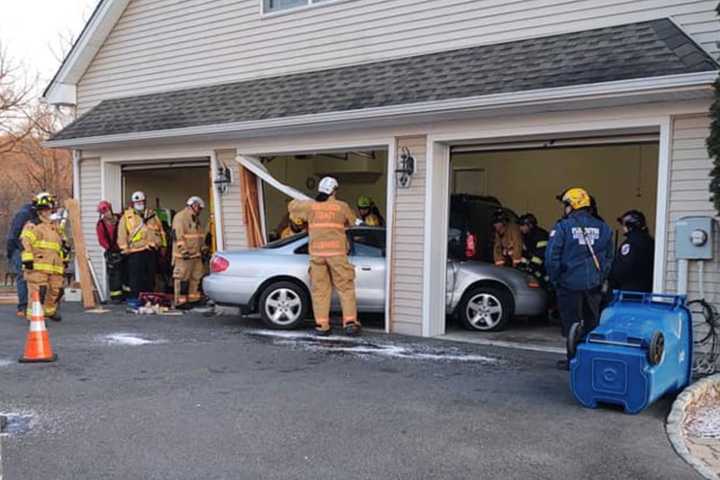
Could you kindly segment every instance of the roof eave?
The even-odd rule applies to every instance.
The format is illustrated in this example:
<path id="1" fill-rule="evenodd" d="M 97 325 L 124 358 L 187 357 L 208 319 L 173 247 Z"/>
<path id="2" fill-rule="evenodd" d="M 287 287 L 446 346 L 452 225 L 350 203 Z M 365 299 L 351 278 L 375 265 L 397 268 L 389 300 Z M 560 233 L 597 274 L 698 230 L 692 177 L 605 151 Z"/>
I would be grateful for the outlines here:
<path id="1" fill-rule="evenodd" d="M 148 131 L 79 138 L 52 140 L 44 143 L 48 148 L 85 148 L 91 146 L 113 145 L 161 139 L 179 139 L 203 136 L 255 134 L 260 131 L 276 131 L 301 127 L 307 129 L 331 125 L 336 128 L 342 124 L 355 125 L 359 122 L 427 115 L 456 114 L 521 107 L 551 105 L 570 102 L 597 101 L 636 97 L 646 99 L 652 96 L 660 98 L 671 92 L 705 91 L 710 96 L 710 87 L 718 76 L 718 70 L 705 72 L 646 78 L 498 94 L 391 106 L 307 115 L 173 129 Z"/>

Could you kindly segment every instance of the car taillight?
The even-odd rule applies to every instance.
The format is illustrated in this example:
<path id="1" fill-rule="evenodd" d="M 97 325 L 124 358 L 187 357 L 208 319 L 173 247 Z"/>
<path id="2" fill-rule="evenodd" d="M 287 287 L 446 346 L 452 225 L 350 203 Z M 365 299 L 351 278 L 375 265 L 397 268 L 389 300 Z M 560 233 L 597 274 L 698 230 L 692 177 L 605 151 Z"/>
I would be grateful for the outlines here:
<path id="1" fill-rule="evenodd" d="M 476 236 L 472 233 L 468 233 L 466 238 L 465 253 L 466 258 L 474 258 L 476 254 Z"/>
<path id="2" fill-rule="evenodd" d="M 225 258 L 216 254 L 211 260 L 210 265 L 210 271 L 213 273 L 219 273 L 223 272 L 229 268 L 230 262 Z"/>
<path id="3" fill-rule="evenodd" d="M 534 278 L 532 277 L 528 277 L 527 284 L 529 288 L 541 288 L 541 286 L 539 282 Z"/>

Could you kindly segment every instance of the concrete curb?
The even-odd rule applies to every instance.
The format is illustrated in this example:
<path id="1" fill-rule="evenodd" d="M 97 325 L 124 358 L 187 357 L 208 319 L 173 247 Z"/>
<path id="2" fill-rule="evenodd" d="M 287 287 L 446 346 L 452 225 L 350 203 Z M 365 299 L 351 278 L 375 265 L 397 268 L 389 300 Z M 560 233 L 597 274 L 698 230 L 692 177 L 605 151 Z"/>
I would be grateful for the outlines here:
<path id="1" fill-rule="evenodd" d="M 715 374 L 698 381 L 687 388 L 679 395 L 674 402 L 670 413 L 667 418 L 666 426 L 666 430 L 671 443 L 676 452 L 689 464 L 708 480 L 720 480 L 720 477 L 703 463 L 691 455 L 685 441 L 683 430 L 683 426 L 686 418 L 688 406 L 704 396 L 710 388 L 716 388 L 720 389 L 720 374 Z"/>

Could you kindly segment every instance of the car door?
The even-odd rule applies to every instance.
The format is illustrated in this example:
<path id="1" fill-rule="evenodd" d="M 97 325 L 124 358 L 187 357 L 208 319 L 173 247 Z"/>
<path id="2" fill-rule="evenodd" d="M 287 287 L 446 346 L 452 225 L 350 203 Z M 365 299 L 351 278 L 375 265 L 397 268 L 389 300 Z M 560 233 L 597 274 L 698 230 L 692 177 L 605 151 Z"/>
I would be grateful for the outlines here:
<path id="1" fill-rule="evenodd" d="M 356 293 L 359 311 L 380 312 L 384 310 L 385 304 L 386 261 L 385 254 L 385 229 L 371 228 L 366 229 L 358 228 L 347 231 L 350 244 L 350 253 L 349 260 L 355 266 L 356 276 Z"/>

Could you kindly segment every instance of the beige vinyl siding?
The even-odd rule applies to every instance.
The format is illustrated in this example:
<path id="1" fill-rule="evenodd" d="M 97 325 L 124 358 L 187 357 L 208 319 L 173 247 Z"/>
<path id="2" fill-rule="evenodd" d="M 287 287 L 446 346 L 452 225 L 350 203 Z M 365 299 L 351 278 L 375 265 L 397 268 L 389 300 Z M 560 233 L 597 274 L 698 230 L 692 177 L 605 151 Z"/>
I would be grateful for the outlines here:
<path id="1" fill-rule="evenodd" d="M 236 154 L 236 150 L 232 149 L 216 151 L 216 157 L 219 164 L 228 167 L 232 170 L 232 182 L 227 192 L 221 195 L 222 209 L 222 221 L 224 249 L 230 249 L 245 248 L 248 246 L 246 233 L 246 224 L 239 178 L 239 163 L 235 160 Z"/>
<path id="2" fill-rule="evenodd" d="M 394 218 L 391 261 L 391 303 L 390 332 L 411 335 L 422 335 L 422 300 L 424 261 L 424 229 L 426 162 L 426 136 L 398 138 L 396 151 L 401 153 L 402 147 L 406 147 L 412 152 L 416 162 L 416 171 L 409 189 L 397 188 L 395 199 L 393 217 Z"/>
<path id="3" fill-rule="evenodd" d="M 494 43 L 666 17 L 671 17 L 691 34 L 709 51 L 717 53 L 716 41 L 720 27 L 714 12 L 716 0 L 351 0 L 271 16 L 260 16 L 260 0 L 132 0 L 77 86 L 80 112 L 86 111 L 102 99 L 162 91 L 362 63 L 481 44 Z"/>
<path id="4" fill-rule="evenodd" d="M 710 119 L 706 116 L 675 117 L 672 127 L 670 186 L 669 191 L 667 264 L 665 282 L 667 292 L 677 292 L 677 276 L 678 268 L 675 256 L 675 222 L 684 216 L 716 215 L 709 197 L 709 174 L 713 165 L 705 148 L 705 140 L 709 133 Z M 720 308 L 720 260 L 717 256 L 720 251 L 720 229 L 716 228 L 714 250 L 716 259 L 704 263 L 704 298 L 716 306 Z M 690 300 L 700 298 L 699 263 L 691 260 L 689 270 L 688 296 Z"/>
<path id="5" fill-rule="evenodd" d="M 96 273 L 102 289 L 106 289 L 104 272 L 105 268 L 103 253 L 102 249 L 98 242 L 95 228 L 98 218 L 97 210 L 97 205 L 101 199 L 101 162 L 99 158 L 82 158 L 79 165 L 80 177 L 80 190 L 79 194 L 80 202 L 82 227 L 88 254 Z"/>

